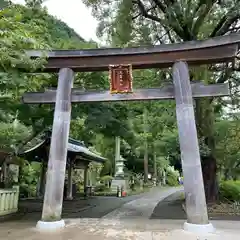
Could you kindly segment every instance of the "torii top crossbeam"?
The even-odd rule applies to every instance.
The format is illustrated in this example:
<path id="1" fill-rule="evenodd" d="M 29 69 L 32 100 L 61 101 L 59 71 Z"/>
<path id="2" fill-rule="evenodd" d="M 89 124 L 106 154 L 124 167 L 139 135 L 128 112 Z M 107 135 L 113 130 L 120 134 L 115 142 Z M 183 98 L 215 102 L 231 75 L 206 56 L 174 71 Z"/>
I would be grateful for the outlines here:
<path id="1" fill-rule="evenodd" d="M 95 49 L 73 50 L 55 50 L 47 52 L 45 51 L 39 51 L 33 50 L 27 51 L 28 55 L 34 58 L 42 56 L 44 53 L 48 58 L 48 62 L 43 70 L 46 72 L 57 72 L 62 68 L 70 68 L 75 71 L 83 72 L 98 71 L 104 71 L 109 69 L 109 65 L 126 64 L 131 64 L 134 69 L 159 68 L 171 67 L 175 62 L 180 60 L 188 62 L 188 64 L 208 64 L 225 62 L 233 60 L 235 57 L 239 48 L 240 42 L 240 34 L 230 34 L 230 35 L 212 38 L 207 40 L 197 41 L 192 41 L 175 44 L 164 44 L 155 46 L 151 46 L 127 48 L 103 48 Z"/>

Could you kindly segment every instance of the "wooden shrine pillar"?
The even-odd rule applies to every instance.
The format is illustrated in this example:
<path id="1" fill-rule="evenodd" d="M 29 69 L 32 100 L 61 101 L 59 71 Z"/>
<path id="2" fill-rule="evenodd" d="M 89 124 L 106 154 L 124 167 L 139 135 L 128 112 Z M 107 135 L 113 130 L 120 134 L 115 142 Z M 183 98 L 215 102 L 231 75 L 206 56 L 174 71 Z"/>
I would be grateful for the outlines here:
<path id="1" fill-rule="evenodd" d="M 65 174 L 67 155 L 67 147 L 69 134 L 69 130 L 71 117 L 71 89 L 73 85 L 74 74 L 72 70 L 68 68 L 64 68 L 59 71 L 58 83 L 54 116 L 53 124 L 52 129 L 52 133 L 49 156 L 47 175 L 42 216 L 42 221 L 39 222 L 39 228 L 42 222 L 52 222 L 61 220 L 62 208 L 63 194 L 64 188 Z"/>
<path id="2" fill-rule="evenodd" d="M 87 189 L 88 185 L 88 165 L 85 165 L 84 168 L 84 196 L 87 197 L 88 191 Z"/>
<path id="3" fill-rule="evenodd" d="M 5 160 L 2 166 L 2 170 L 3 178 L 4 186 L 6 184 L 7 180 L 8 170 L 8 166 L 6 162 L 6 160 Z"/>
<path id="4" fill-rule="evenodd" d="M 68 167 L 68 179 L 67 183 L 68 181 L 67 192 L 67 198 L 68 200 L 72 200 L 73 198 L 72 194 L 73 180 L 73 159 L 70 159 Z"/>
<path id="5" fill-rule="evenodd" d="M 45 164 L 44 160 L 42 160 L 41 167 L 41 171 L 39 181 L 39 187 L 37 192 L 37 196 L 39 197 L 44 195 L 44 192 L 46 180 L 46 162 Z"/>
<path id="6" fill-rule="evenodd" d="M 190 83 L 189 72 L 187 64 L 183 62 L 176 62 L 173 67 L 173 77 L 175 93 L 177 121 L 181 154 L 182 167 L 183 171 L 184 181 L 184 187 L 186 202 L 187 220 L 187 224 L 192 224 L 207 225 L 209 224 L 204 188 L 198 141 L 195 120 L 193 104 L 192 91 Z"/>

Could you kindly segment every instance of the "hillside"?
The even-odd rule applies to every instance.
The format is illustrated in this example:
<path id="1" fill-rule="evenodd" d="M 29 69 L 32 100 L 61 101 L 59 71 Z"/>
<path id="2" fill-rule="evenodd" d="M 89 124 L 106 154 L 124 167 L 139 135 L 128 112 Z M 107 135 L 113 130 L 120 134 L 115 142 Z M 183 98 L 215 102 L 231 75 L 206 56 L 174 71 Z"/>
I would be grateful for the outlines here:
<path id="1" fill-rule="evenodd" d="M 80 36 L 71 28 L 65 23 L 64 22 L 49 14 L 45 8 L 30 8 L 22 5 L 14 4 L 12 5 L 17 8 L 19 13 L 21 14 L 21 22 L 23 23 L 27 23 L 36 24 L 36 26 L 42 25 L 45 29 L 45 32 L 43 34 L 46 41 L 51 47 L 56 48 L 62 48 L 61 44 L 58 43 L 64 40 L 68 40 L 75 42 L 85 42 L 85 40 Z"/>

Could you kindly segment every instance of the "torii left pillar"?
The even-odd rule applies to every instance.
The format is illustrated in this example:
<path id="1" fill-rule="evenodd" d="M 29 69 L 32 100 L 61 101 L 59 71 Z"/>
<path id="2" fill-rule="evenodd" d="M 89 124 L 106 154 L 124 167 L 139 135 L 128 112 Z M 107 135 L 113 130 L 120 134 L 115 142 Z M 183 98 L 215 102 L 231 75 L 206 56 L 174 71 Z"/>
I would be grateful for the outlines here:
<path id="1" fill-rule="evenodd" d="M 74 74 L 72 70 L 68 68 L 64 68 L 59 71 L 58 83 L 54 116 L 50 149 L 49 156 L 46 184 L 42 214 L 42 219 L 37 224 L 37 228 L 41 230 L 56 230 L 64 227 L 65 223 L 61 218 L 64 186 L 67 155 L 67 148 L 71 116 L 71 89 L 73 85 Z"/>

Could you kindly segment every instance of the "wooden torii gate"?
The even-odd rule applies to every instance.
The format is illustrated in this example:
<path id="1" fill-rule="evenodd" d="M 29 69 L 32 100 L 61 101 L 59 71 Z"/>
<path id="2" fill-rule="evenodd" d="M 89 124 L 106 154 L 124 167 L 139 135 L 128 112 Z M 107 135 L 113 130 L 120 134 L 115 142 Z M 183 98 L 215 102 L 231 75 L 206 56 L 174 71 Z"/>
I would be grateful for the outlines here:
<path id="1" fill-rule="evenodd" d="M 79 50 L 60 50 L 48 52 L 48 61 L 43 72 L 59 72 L 57 90 L 33 93 L 25 93 L 23 97 L 23 103 L 34 104 L 55 103 L 55 109 L 49 158 L 46 187 L 42 216 L 42 220 L 38 222 L 38 227 L 45 227 L 48 221 L 55 228 L 64 226 L 64 222 L 61 218 L 67 147 L 71 114 L 71 103 L 115 101 L 175 99 L 177 120 L 184 180 L 184 189 L 186 198 L 187 220 L 185 224 L 185 229 L 194 229 L 202 226 L 207 231 L 213 231 L 213 226 L 209 223 L 205 197 L 198 141 L 194 114 L 193 97 L 225 96 L 229 94 L 229 89 L 227 84 L 204 85 L 200 83 L 190 84 L 188 65 L 214 64 L 225 62 L 233 62 L 239 50 L 240 34 L 233 34 L 201 41 L 194 41 L 177 44 L 129 48 L 114 48 Z M 152 89 L 131 89 L 131 69 L 164 68 L 173 66 L 173 85 L 162 88 Z M 113 75 L 111 89 L 114 93 L 119 92 L 123 94 L 114 94 L 110 91 L 84 92 L 78 89 L 72 89 L 74 76 L 74 72 L 108 71 L 110 66 Z M 29 56 L 34 58 L 40 57 L 47 52 L 36 51 L 28 51 Z"/>

